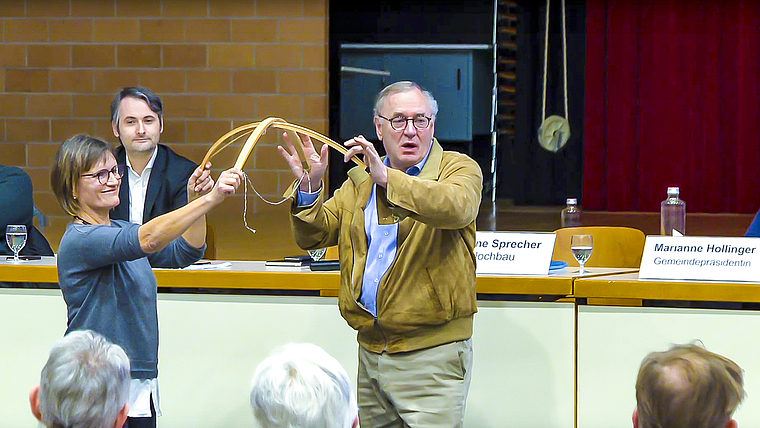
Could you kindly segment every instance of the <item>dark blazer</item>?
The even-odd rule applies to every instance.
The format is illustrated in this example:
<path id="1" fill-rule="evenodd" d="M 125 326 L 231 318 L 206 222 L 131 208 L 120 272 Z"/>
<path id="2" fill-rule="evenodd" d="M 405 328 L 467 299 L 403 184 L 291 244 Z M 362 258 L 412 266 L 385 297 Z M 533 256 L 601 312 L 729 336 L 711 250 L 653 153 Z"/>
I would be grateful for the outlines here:
<path id="1" fill-rule="evenodd" d="M 177 154 L 165 145 L 159 144 L 157 156 L 152 169 L 146 193 L 143 224 L 151 219 L 181 207 L 187 204 L 187 182 L 197 165 L 186 158 Z M 121 184 L 120 195 L 120 204 L 112 210 L 111 218 L 129 221 L 129 181 L 126 174 Z M 119 146 L 115 152 L 117 163 L 126 165 L 126 153 L 123 146 Z"/>

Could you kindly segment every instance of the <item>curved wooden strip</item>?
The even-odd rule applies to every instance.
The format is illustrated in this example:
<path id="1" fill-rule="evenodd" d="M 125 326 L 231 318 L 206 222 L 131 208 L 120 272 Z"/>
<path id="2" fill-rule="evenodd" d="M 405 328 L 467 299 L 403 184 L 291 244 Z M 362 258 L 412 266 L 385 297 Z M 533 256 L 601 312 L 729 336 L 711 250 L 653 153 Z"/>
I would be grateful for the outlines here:
<path id="1" fill-rule="evenodd" d="M 211 149 L 210 149 L 204 158 L 204 165 L 212 158 L 218 154 L 228 146 L 234 143 L 240 139 L 249 135 L 251 133 L 243 131 L 229 139 L 227 141 L 221 140 L 222 144 L 215 148 L 212 145 L 213 153 Z"/>
<path id="2" fill-rule="evenodd" d="M 256 122 L 240 126 L 228 132 L 218 139 L 207 152 L 202 163 L 204 165 L 214 156 L 220 152 L 230 144 L 245 135 L 244 132 L 252 129 L 235 163 L 236 168 L 242 169 L 254 147 L 268 128 L 277 128 L 302 134 L 329 146 L 345 155 L 348 151 L 344 146 L 317 132 L 307 128 L 297 125 L 288 123 L 282 119 L 274 117 L 270 117 L 260 122 Z M 303 153 L 299 138 L 295 138 L 298 140 L 294 145 L 302 160 L 302 162 L 308 164 Z M 354 156 L 351 159 L 355 164 L 365 169 L 367 168 L 366 164 Z M 308 170 L 307 166 L 304 170 Z"/>
<path id="3" fill-rule="evenodd" d="M 211 158 L 220 152 L 230 144 L 235 141 L 241 136 L 236 136 L 233 140 L 227 141 L 230 137 L 236 134 L 246 130 L 255 128 L 260 123 L 256 122 L 253 123 L 247 124 L 233 129 L 226 133 L 215 142 L 209 149 L 204 157 L 203 161 L 200 165 L 205 165 Z"/>
<path id="4" fill-rule="evenodd" d="M 251 133 L 245 143 L 238 156 L 234 167 L 238 169 L 242 170 L 253 148 L 258 142 L 261 137 L 269 127 L 270 124 L 280 119 L 279 118 L 273 117 L 269 117 L 258 124 Z"/>
<path id="5" fill-rule="evenodd" d="M 293 124 L 285 123 L 285 126 L 289 129 L 298 133 L 301 133 L 319 141 L 335 149 L 345 155 L 349 151 L 344 146 L 317 132 L 301 126 Z M 366 164 L 354 156 L 351 160 L 356 164 L 366 169 Z M 278 127 L 281 124 L 277 124 Z"/>

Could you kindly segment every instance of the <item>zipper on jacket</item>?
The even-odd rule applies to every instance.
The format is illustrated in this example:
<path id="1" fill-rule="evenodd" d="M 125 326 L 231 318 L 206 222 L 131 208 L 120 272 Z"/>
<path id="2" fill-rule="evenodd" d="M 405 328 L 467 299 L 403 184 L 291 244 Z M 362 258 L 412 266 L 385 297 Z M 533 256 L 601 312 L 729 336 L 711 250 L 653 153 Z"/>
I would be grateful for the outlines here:
<path id="1" fill-rule="evenodd" d="M 375 326 L 382 334 L 384 343 L 382 352 L 387 351 L 388 340 L 387 335 L 379 321 L 379 317 L 373 314 L 360 302 L 355 298 L 353 298 L 353 292 L 352 297 L 356 304 L 370 315 L 373 317 Z M 388 273 L 392 270 L 396 262 L 398 254 L 399 238 L 399 232 L 397 229 L 396 238 L 396 256 L 386 271 L 384 276 L 387 277 Z M 380 287 L 382 284 L 382 278 L 379 284 L 376 297 L 376 309 L 379 314 L 380 308 L 380 298 L 379 300 Z M 357 268 L 357 266 L 354 259 L 354 263 L 352 267 L 352 273 L 351 277 L 353 278 L 353 270 Z M 363 284 L 364 272 L 362 272 L 362 282 Z M 367 256 L 365 253 L 365 266 L 366 264 Z M 361 230 L 365 230 L 363 226 Z"/>
<path id="2" fill-rule="evenodd" d="M 355 299 L 354 298 L 355 303 L 362 309 L 372 316 L 374 320 L 375 327 L 380 331 L 383 337 L 384 344 L 383 348 L 383 352 L 387 350 L 387 346 L 388 342 L 387 336 L 379 321 L 378 317 L 373 315 L 362 303 Z"/>
<path id="3" fill-rule="evenodd" d="M 375 317 L 375 321 L 376 327 L 381 333 L 383 337 L 384 343 L 383 349 L 382 352 L 388 351 L 387 350 L 388 341 L 387 336 L 379 321 L 378 317 Z"/>

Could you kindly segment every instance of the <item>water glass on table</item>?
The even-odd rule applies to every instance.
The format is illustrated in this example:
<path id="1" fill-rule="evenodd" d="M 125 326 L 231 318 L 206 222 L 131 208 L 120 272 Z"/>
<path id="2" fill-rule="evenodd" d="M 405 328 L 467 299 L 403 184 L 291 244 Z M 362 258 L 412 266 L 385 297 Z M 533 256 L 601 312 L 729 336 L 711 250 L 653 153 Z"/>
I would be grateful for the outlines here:
<path id="1" fill-rule="evenodd" d="M 13 263 L 19 263 L 19 253 L 25 245 L 27 238 L 27 231 L 25 225 L 7 225 L 6 230 L 6 241 L 9 247 L 14 253 Z"/>
<path id="2" fill-rule="evenodd" d="M 593 239 L 592 235 L 573 235 L 571 238 L 571 252 L 580 265 L 580 269 L 578 273 L 583 274 L 585 273 L 585 264 L 591 256 L 593 251 Z"/>

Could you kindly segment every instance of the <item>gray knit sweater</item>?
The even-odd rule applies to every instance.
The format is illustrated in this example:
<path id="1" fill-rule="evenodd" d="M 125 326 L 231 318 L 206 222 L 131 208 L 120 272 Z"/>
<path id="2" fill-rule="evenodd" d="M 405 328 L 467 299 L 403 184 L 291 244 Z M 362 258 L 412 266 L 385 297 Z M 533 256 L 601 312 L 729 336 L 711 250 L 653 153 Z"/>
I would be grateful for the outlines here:
<path id="1" fill-rule="evenodd" d="M 83 329 L 90 329 L 101 334 L 124 349 L 131 361 L 132 378 L 149 379 L 157 377 L 158 344 L 157 281 L 150 267 L 181 267 L 189 265 L 202 257 L 204 249 L 196 249 L 180 237 L 161 251 L 148 255 L 141 250 L 138 235 L 140 225 L 113 219 L 110 226 L 69 224 L 61 241 L 57 261 L 60 287 L 68 309 L 68 327 L 66 332 Z"/>

